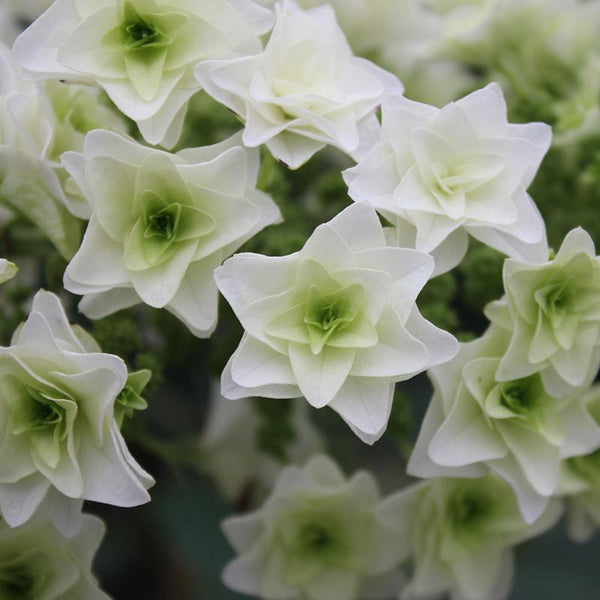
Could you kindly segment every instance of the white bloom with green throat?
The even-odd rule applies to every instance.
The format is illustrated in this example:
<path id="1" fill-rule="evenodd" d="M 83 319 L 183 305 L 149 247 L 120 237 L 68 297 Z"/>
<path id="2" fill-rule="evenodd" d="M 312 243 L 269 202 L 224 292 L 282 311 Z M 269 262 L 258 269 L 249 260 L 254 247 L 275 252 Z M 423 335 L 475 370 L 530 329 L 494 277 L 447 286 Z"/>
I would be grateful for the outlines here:
<path id="1" fill-rule="evenodd" d="M 246 240 L 266 226 L 280 220 L 280 213 L 270 197 L 255 189 L 259 163 L 258 151 L 242 148 L 238 135 L 210 147 L 183 150 L 175 155 L 143 146 L 130 139 L 105 131 L 97 130 L 87 135 L 83 154 L 69 153 L 63 155 L 63 162 L 90 205 L 92 215 L 80 249 L 66 269 L 64 279 L 65 289 L 85 296 L 79 308 L 90 318 L 99 318 L 126 307 L 142 302 L 158 308 L 165 307 L 183 321 L 196 336 L 208 337 L 216 326 L 218 293 L 213 278 L 213 270 Z"/>
<path id="2" fill-rule="evenodd" d="M 433 262 L 430 256 L 415 250 L 386 246 L 383 229 L 375 212 L 367 203 L 349 206 L 328 223 L 319 226 L 299 252 L 285 257 L 269 257 L 248 253 L 234 256 L 215 272 L 216 283 L 246 330 L 240 345 L 227 364 L 222 376 L 222 394 L 229 399 L 256 396 L 279 398 L 305 397 L 314 408 L 332 407 L 364 442 L 373 443 L 384 433 L 389 418 L 395 382 L 410 378 L 433 365 L 447 361 L 457 352 L 458 345 L 454 337 L 431 324 L 420 315 L 414 301 L 432 273 Z"/>
<path id="3" fill-rule="evenodd" d="M 535 521 L 547 506 L 550 499 L 558 491 L 560 467 L 563 459 L 588 453 L 600 447 L 600 429 L 585 406 L 583 390 L 557 398 L 550 395 L 543 385 L 542 373 L 535 373 L 523 376 L 516 373 L 512 379 L 499 380 L 496 375 L 509 344 L 510 333 L 493 325 L 481 339 L 462 345 L 459 354 L 447 364 L 431 369 L 430 374 L 434 387 L 434 393 L 408 466 L 409 474 L 424 477 L 480 477 L 491 470 L 507 481 L 514 490 L 523 517 L 529 522 Z"/>
<path id="4" fill-rule="evenodd" d="M 528 525 L 521 516 L 510 487 L 498 477 L 489 475 L 474 479 L 437 479 L 428 483 L 414 485 L 387 498 L 384 502 L 380 513 L 386 525 L 395 529 L 398 543 L 406 546 L 412 555 L 414 566 L 412 578 L 400 596 L 404 600 L 424 600 L 449 595 L 451 600 L 505 600 L 509 594 L 513 576 L 513 564 L 512 547 L 540 534 L 551 528 L 561 515 L 562 505 L 554 499 L 540 518 L 532 525 Z"/>
<path id="5" fill-rule="evenodd" d="M 547 393 L 559 396 L 590 383 L 596 375 L 600 362 L 600 259 L 596 255 L 593 239 L 583 229 L 577 228 L 568 233 L 555 257 L 539 265 L 531 265 L 514 260 L 506 260 L 503 273 L 506 298 L 486 306 L 486 314 L 491 321 L 511 333 L 510 344 L 495 376 L 500 380 L 523 378 L 540 371 Z"/>
<path id="6" fill-rule="evenodd" d="M 496 83 L 490 85 L 440 109 L 393 95 L 383 101 L 381 139 L 356 166 L 343 172 L 351 196 L 356 202 L 369 202 L 385 217 L 410 235 L 415 249 L 443 258 L 445 271 L 459 263 L 466 251 L 468 234 L 509 256 L 530 262 L 542 262 L 547 258 L 548 250 L 544 223 L 537 208 L 526 191 L 550 145 L 552 129 L 543 123 L 515 125 L 507 123 L 506 106 L 501 89 Z"/>
<path id="7" fill-rule="evenodd" d="M 48 521 L 36 520 L 12 529 L 3 521 L 0 525 L 0 597 L 5 600 L 109 600 L 108 596 L 99 589 L 97 582 L 90 571 L 93 558 L 103 537 L 105 528 L 103 522 L 97 517 L 87 514 L 82 516 L 81 526 L 72 536 L 64 537 Z"/>
<path id="8" fill-rule="evenodd" d="M 224 572 L 224 582 L 233 590 L 271 600 L 359 600 L 373 598 L 373 589 L 386 589 L 379 597 L 392 597 L 401 585 L 401 577 L 397 570 L 405 555 L 404 548 L 391 528 L 383 524 L 378 514 L 380 497 L 375 480 L 368 472 L 359 472 L 348 481 L 334 463 L 326 456 L 315 456 L 304 468 L 290 467 L 282 470 L 272 493 L 260 509 L 250 515 L 230 517 L 223 522 L 223 530 L 239 556 L 228 564 Z"/>
<path id="9" fill-rule="evenodd" d="M 173 146 L 179 137 L 188 100 L 200 87 L 193 77 L 192 67 L 202 60 L 217 56 L 228 56 L 237 52 L 257 52 L 262 47 L 258 35 L 267 31 L 272 22 L 272 13 L 250 0 L 214 0 L 199 2 L 189 0 L 56 0 L 47 11 L 19 36 L 14 45 L 15 56 L 35 77 L 47 79 L 52 78 L 95 83 L 102 87 L 121 111 L 137 123 L 144 138 L 151 143 Z"/>
<path id="10" fill-rule="evenodd" d="M 402 93 L 402 86 L 396 78 L 367 60 L 354 57 L 329 5 L 322 6 L 306 11 L 301 10 L 294 0 L 285 0 L 275 5 L 276 22 L 270 38 L 263 52 L 231 59 L 206 61 L 196 66 L 196 76 L 207 93 L 236 113 L 245 123 L 243 139 L 245 145 L 253 147 L 265 144 L 274 156 L 294 170 L 302 165 L 316 152 L 327 145 L 332 145 L 351 155 L 362 152 L 362 145 L 379 128 L 374 112 L 384 96 L 392 90 Z"/>
<path id="11" fill-rule="evenodd" d="M 15 332 L 11 346 L 0 348 L 0 510 L 5 521 L 12 527 L 27 522 L 35 512 L 48 516 L 62 532 L 71 534 L 79 522 L 81 501 L 85 499 L 121 506 L 134 506 L 150 501 L 147 489 L 155 482 L 130 455 L 113 416 L 115 399 L 127 383 L 127 369 L 120 357 L 96 351 L 98 345 L 82 329 L 71 327 L 57 297 L 44 290 L 35 295 L 31 312 L 26 322 Z"/>

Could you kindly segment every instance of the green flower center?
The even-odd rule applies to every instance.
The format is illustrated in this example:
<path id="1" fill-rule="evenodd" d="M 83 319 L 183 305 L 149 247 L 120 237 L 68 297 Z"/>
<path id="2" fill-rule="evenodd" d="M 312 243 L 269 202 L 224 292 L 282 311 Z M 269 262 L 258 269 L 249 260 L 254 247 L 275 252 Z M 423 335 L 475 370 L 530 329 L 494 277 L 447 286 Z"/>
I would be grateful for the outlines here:
<path id="1" fill-rule="evenodd" d="M 546 316 L 552 320 L 562 316 L 569 312 L 573 298 L 573 278 L 569 277 L 565 281 L 550 284 L 538 290 L 535 295 L 535 299 L 538 305 Z"/>
<path id="2" fill-rule="evenodd" d="M 35 579 L 23 566 L 14 566 L 11 568 L 0 568 L 0 597 L 3 600 L 33 600 L 34 597 Z"/>
<path id="3" fill-rule="evenodd" d="M 347 323 L 347 319 L 344 319 L 344 315 L 346 306 L 346 300 L 342 298 L 324 306 L 319 309 L 319 318 L 316 322 L 312 321 L 308 322 L 319 327 L 324 331 L 340 326 L 342 327 Z"/>
<path id="4" fill-rule="evenodd" d="M 169 241 L 173 237 L 177 221 L 176 216 L 175 215 L 162 211 L 160 213 L 148 216 L 148 224 L 145 233 L 145 237 L 159 236 Z"/>
<path id="5" fill-rule="evenodd" d="M 24 386 L 26 394 L 17 413 L 15 427 L 12 432 L 16 435 L 20 435 L 24 433 L 33 433 L 50 429 L 56 429 L 58 438 L 62 440 L 66 432 L 66 427 L 65 410 L 53 401 L 32 388 Z"/>
<path id="6" fill-rule="evenodd" d="M 128 37 L 126 43 L 126 47 L 129 49 L 136 48 L 154 42 L 158 36 L 158 31 L 155 26 L 143 20 L 140 20 L 129 24 L 125 24 L 125 30 Z"/>
<path id="7" fill-rule="evenodd" d="M 448 508 L 448 514 L 454 526 L 460 528 L 471 525 L 480 521 L 488 513 L 489 504 L 486 499 L 480 495 L 476 495 L 471 493 L 459 494 L 451 498 Z"/>
<path id="8" fill-rule="evenodd" d="M 319 354 L 330 339 L 337 333 L 342 331 L 353 323 L 359 314 L 364 299 L 364 291 L 360 285 L 354 284 L 330 294 L 322 295 L 315 286 L 311 286 L 308 291 L 305 308 L 304 322 L 308 329 L 312 353 Z"/>
<path id="9" fill-rule="evenodd" d="M 309 524 L 300 530 L 298 537 L 299 546 L 300 546 L 309 552 L 317 552 L 325 551 L 334 545 L 335 541 L 331 534 L 326 528 L 321 525 L 315 524 Z"/>
<path id="10" fill-rule="evenodd" d="M 525 378 L 506 383 L 501 386 L 500 395 L 500 401 L 501 405 L 515 413 L 521 415 L 529 412 L 540 405 L 540 397 L 538 392 L 540 391 L 532 378 Z"/>
<path id="11" fill-rule="evenodd" d="M 453 533 L 464 543 L 471 539 L 479 538 L 486 524 L 493 518 L 496 502 L 493 497 L 479 485 L 475 487 L 463 484 L 454 491 L 446 501 L 446 517 Z"/>
<path id="12" fill-rule="evenodd" d="M 131 2 L 126 2 L 124 8 L 124 21 L 122 25 L 123 44 L 126 51 L 135 51 L 144 50 L 148 48 L 159 48 L 168 46 L 171 42 L 169 38 L 157 23 L 158 16 L 142 15 L 136 11 Z"/>

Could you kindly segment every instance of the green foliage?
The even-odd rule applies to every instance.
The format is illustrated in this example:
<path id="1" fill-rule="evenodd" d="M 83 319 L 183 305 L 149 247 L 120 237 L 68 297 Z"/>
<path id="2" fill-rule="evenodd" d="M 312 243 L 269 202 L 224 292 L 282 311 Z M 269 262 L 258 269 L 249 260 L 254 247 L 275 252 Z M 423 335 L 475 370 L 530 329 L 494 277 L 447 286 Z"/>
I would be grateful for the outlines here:
<path id="1" fill-rule="evenodd" d="M 254 398 L 252 401 L 254 410 L 260 422 L 256 432 L 256 444 L 259 449 L 284 464 L 289 461 L 288 450 L 289 446 L 296 438 L 296 433 L 293 422 L 294 404 L 288 400 L 276 400 L 264 398 Z"/>
<path id="2" fill-rule="evenodd" d="M 420 295 L 418 303 L 420 309 L 423 316 L 442 329 L 453 332 L 457 327 L 459 322 L 456 310 L 452 306 L 456 296 L 457 286 L 455 278 L 452 273 L 446 273 L 431 280 L 427 283 Z"/>
<path id="3" fill-rule="evenodd" d="M 409 402 L 405 392 L 401 390 L 399 386 L 396 386 L 392 408 L 386 431 L 384 435 L 386 439 L 392 440 L 397 446 L 406 460 L 410 456 L 413 447 L 412 440 L 414 436 L 416 428 L 415 420 L 410 408 Z"/>
<path id="4" fill-rule="evenodd" d="M 115 354 L 124 358 L 127 362 L 132 361 L 134 356 L 144 348 L 144 346 L 139 325 L 134 317 L 130 312 L 122 311 L 93 322 L 92 327 L 92 334 L 97 341 L 104 352 Z"/>

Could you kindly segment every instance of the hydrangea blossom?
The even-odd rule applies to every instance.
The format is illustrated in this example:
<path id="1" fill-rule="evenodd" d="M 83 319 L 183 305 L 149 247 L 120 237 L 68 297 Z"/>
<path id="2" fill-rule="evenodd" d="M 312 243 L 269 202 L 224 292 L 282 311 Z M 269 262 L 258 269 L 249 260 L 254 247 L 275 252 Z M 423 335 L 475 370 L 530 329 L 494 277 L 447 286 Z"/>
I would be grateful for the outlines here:
<path id="1" fill-rule="evenodd" d="M 401 93 L 402 87 L 396 78 L 366 60 L 354 57 L 336 21 L 333 9 L 327 5 L 303 12 L 293 0 L 284 0 L 276 5 L 276 22 L 270 38 L 262 53 L 224 60 L 205 61 L 196 67 L 196 76 L 206 91 L 241 117 L 245 122 L 243 141 L 248 146 L 266 145 L 274 156 L 293 169 L 302 165 L 318 150 L 330 144 L 350 154 L 360 153 L 361 135 L 365 141 L 378 127 L 374 112 L 384 95 L 392 90 Z"/>
<path id="2" fill-rule="evenodd" d="M 435 327 L 421 316 L 415 304 L 416 297 L 430 276 L 434 265 L 431 257 L 415 250 L 386 247 L 383 231 L 375 212 L 367 203 L 349 206 L 328 223 L 318 227 L 300 252 L 284 257 L 267 257 L 255 254 L 237 254 L 215 272 L 216 283 L 246 330 L 240 345 L 226 366 L 222 378 L 222 394 L 231 399 L 252 396 L 291 398 L 303 395 L 313 407 L 331 406 L 364 442 L 372 443 L 382 435 L 387 425 L 395 382 L 407 379 L 433 365 L 449 360 L 457 351 L 457 342 L 451 335 Z"/>
<path id="3" fill-rule="evenodd" d="M 200 87 L 193 77 L 192 68 L 197 62 L 210 57 L 231 55 L 234 51 L 257 52 L 261 46 L 258 34 L 267 31 L 272 22 L 271 12 L 249 0 L 213 0 L 207 2 L 164 0 L 125 1 L 121 0 L 56 0 L 48 10 L 17 38 L 14 47 L 15 57 L 35 76 L 41 78 L 57 78 L 96 83 L 104 89 L 119 109 L 137 123 L 144 138 L 151 143 L 173 146 L 179 137 L 188 100 Z"/>
<path id="4" fill-rule="evenodd" d="M 63 537 L 49 522 L 36 520 L 12 529 L 4 521 L 0 525 L 0 596 L 5 600 L 27 600 L 31 599 L 58 600 L 109 600 L 108 596 L 98 588 L 98 584 L 90 571 L 93 558 L 104 534 L 104 524 L 98 517 L 83 514 L 81 526 L 73 536 Z"/>
<path id="5" fill-rule="evenodd" d="M 13 263 L 7 260 L 2 258 L 0 261 L 0 283 L 3 283 L 15 277 L 18 271 L 18 267 Z"/>
<path id="6" fill-rule="evenodd" d="M 535 205 L 526 192 L 551 141 L 551 128 L 541 123 L 514 125 L 507 123 L 505 102 L 499 85 L 490 85 L 440 109 L 396 96 L 388 97 L 383 103 L 382 138 L 359 164 L 343 172 L 352 200 L 369 202 L 389 220 L 407 229 L 417 250 L 443 253 L 446 269 L 456 265 L 464 254 L 467 244 L 467 233 L 507 255 L 531 262 L 547 260 L 548 252 L 544 223 Z"/>
<path id="7" fill-rule="evenodd" d="M 48 158 L 48 154 L 52 146 L 54 129 L 54 117 L 50 103 L 40 87 L 23 79 L 20 69 L 13 59 L 8 48 L 0 42 L 0 202 L 23 214 L 33 221 L 49 238 L 65 258 L 70 258 L 75 251 L 81 235 L 79 222 L 71 216 L 66 207 L 67 202 L 58 178 Z"/>
<path id="8" fill-rule="evenodd" d="M 539 372 L 524 376 L 517 373 L 509 380 L 498 380 L 496 373 L 508 346 L 510 335 L 500 328 L 492 327 L 481 339 L 463 345 L 453 361 L 430 370 L 435 391 L 408 467 L 409 473 L 419 476 L 478 477 L 492 469 L 514 488 L 524 518 L 532 523 L 547 506 L 550 497 L 557 492 L 561 459 L 591 452 L 600 446 L 600 428 L 591 417 L 584 404 L 582 392 L 555 399 L 545 389 Z"/>
<path id="9" fill-rule="evenodd" d="M 485 311 L 490 320 L 511 333 L 510 345 L 498 368 L 496 376 L 500 380 L 522 378 L 541 371 L 542 380 L 548 393 L 559 396 L 592 381 L 600 364 L 600 258 L 596 256 L 593 240 L 582 228 L 576 228 L 566 236 L 560 249 L 554 258 L 539 265 L 531 265 L 514 260 L 506 260 L 503 273 L 506 298 L 489 305 Z"/>
<path id="10" fill-rule="evenodd" d="M 258 433 L 261 423 L 255 409 L 250 402 L 231 402 L 221 396 L 215 389 L 211 395 L 211 404 L 200 442 L 200 448 L 203 458 L 202 466 L 216 481 L 223 494 L 232 504 L 251 488 L 253 498 L 264 498 L 266 492 L 271 490 L 281 468 L 281 461 L 267 454 L 259 445 Z M 293 429 L 293 438 L 285 449 L 285 459 L 294 464 L 304 463 L 311 455 L 323 450 L 323 439 L 309 419 L 306 403 L 297 398 L 291 407 L 290 424 Z"/>
<path id="11" fill-rule="evenodd" d="M 0 348 L 0 509 L 3 519 L 11 526 L 17 526 L 27 521 L 36 510 L 49 516 L 62 531 L 71 533 L 79 518 L 81 500 L 86 499 L 121 506 L 136 506 L 150 500 L 147 490 L 154 482 L 130 455 L 113 416 L 115 398 L 127 382 L 127 369 L 120 357 L 87 350 L 97 346 L 81 328 L 71 328 L 57 296 L 41 290 L 35 297 L 30 315 L 24 325 L 16 331 L 11 346 Z"/>
<path id="12" fill-rule="evenodd" d="M 400 597 L 407 600 L 436 598 L 448 593 L 452 600 L 504 600 L 510 592 L 513 569 L 512 547 L 544 532 L 552 527 L 560 516 L 562 508 L 560 502 L 554 500 L 534 525 L 528 525 L 522 518 L 509 486 L 495 475 L 474 479 L 440 479 L 412 486 L 389 497 L 383 503 L 381 514 L 386 524 L 396 530 L 399 544 L 408 546 L 413 557 L 414 569 L 412 578 Z"/>
<path id="13" fill-rule="evenodd" d="M 207 337 L 217 324 L 217 290 L 213 280 L 213 270 L 242 243 L 266 226 L 280 220 L 279 210 L 267 195 L 255 189 L 258 170 L 258 152 L 242 148 L 236 136 L 214 146 L 184 150 L 175 155 L 143 146 L 130 139 L 102 130 L 97 130 L 87 135 L 83 154 L 65 153 L 62 161 L 90 204 L 92 215 L 80 249 L 68 266 L 64 278 L 65 289 L 85 296 L 79 308 L 90 318 L 98 318 L 140 302 L 156 307 L 165 307 L 186 323 L 195 335 Z"/>
<path id="14" fill-rule="evenodd" d="M 378 515 L 380 496 L 374 479 L 367 472 L 359 472 L 348 481 L 334 463 L 324 456 L 315 456 L 304 468 L 288 467 L 282 471 L 272 493 L 260 510 L 248 515 L 232 517 L 224 521 L 223 530 L 239 556 L 227 565 L 224 574 L 225 584 L 234 590 L 271 600 L 354 600 L 371 598 L 379 585 L 389 585 L 388 593 L 379 597 L 391 597 L 400 585 L 400 578 L 396 570 L 405 555 L 392 528 L 384 525 Z"/>

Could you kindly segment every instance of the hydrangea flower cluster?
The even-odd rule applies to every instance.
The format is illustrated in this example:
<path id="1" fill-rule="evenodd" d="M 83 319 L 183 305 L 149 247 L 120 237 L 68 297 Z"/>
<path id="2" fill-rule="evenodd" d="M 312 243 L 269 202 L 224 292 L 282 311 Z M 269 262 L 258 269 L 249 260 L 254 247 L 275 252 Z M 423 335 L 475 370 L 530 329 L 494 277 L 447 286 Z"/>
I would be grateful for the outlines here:
<path id="1" fill-rule="evenodd" d="M 223 532 L 237 554 L 222 573 L 226 587 L 267 600 L 423 600 L 446 595 L 453 600 L 506 600 L 512 583 L 513 547 L 554 527 L 566 505 L 570 538 L 583 542 L 600 526 L 600 391 L 593 384 L 600 367 L 600 260 L 591 234 L 576 226 L 554 253 L 547 242 L 560 234 L 545 225 L 536 176 L 545 157 L 585 189 L 600 187 L 600 152 L 581 140 L 600 141 L 600 47 L 593 24 L 600 24 L 600 0 L 479 0 L 329 0 L 44 0 L 0 5 L 9 28 L 0 30 L 0 234 L 0 308 L 7 324 L 22 321 L 25 289 L 60 289 L 80 297 L 78 310 L 94 323 L 96 338 L 71 321 L 72 298 L 40 290 L 9 344 L 0 347 L 0 597 L 9 600 L 108 600 L 89 571 L 105 526 L 82 510 L 84 500 L 131 508 L 146 503 L 154 481 L 128 450 L 129 437 L 161 459 L 185 464 L 212 476 L 225 497 L 254 510 L 224 521 Z M 322 453 L 339 431 L 358 446 L 361 459 L 383 435 L 397 436 L 402 416 L 402 382 L 427 373 L 434 390 L 405 470 L 425 480 L 382 497 L 373 475 L 363 470 L 347 479 L 334 461 Z M 158 440 L 139 412 L 147 407 L 148 366 L 179 379 L 190 356 L 198 373 L 219 372 L 220 394 L 213 389 L 203 433 L 192 446 Z M 502 266 L 502 293 L 474 298 L 469 262 L 478 251 Z M 484 305 L 489 324 L 469 329 L 476 339 L 458 343 L 461 323 Z M 450 331 L 438 327 L 430 298 L 437 295 Z M 44 258 L 43 275 L 27 261 L 27 252 Z M 8 49 L 22 18 L 32 21 Z"/>

